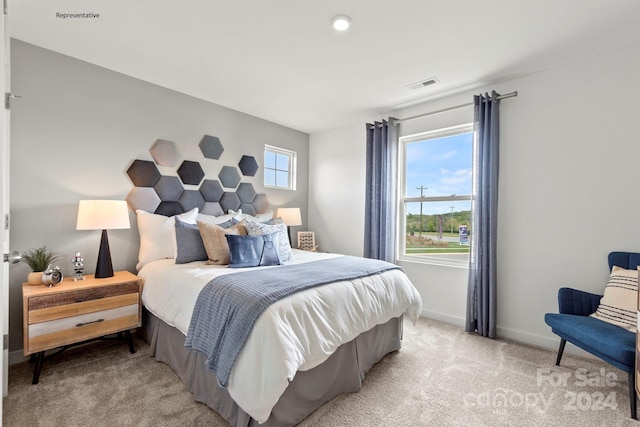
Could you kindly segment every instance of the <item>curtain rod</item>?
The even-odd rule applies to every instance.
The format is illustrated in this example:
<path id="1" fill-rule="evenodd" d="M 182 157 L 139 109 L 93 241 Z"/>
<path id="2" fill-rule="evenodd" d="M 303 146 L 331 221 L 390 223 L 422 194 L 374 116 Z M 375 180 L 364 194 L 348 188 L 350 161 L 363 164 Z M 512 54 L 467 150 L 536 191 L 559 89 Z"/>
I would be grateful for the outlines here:
<path id="1" fill-rule="evenodd" d="M 445 112 L 451 111 L 472 106 L 474 105 L 474 102 L 471 102 L 463 104 L 443 109 L 422 114 L 401 119 L 397 119 L 393 120 L 393 125 L 397 125 L 402 122 L 424 117 Z M 504 95 L 498 95 L 495 100 L 499 100 L 512 97 L 516 97 L 518 95 L 517 91 L 513 91 Z"/>

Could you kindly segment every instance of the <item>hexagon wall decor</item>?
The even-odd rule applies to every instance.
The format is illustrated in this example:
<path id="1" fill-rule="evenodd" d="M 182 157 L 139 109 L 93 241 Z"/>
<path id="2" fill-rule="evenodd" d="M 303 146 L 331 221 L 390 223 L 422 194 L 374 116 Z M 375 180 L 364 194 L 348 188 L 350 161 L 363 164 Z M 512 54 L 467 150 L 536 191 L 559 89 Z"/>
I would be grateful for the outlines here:
<path id="1" fill-rule="evenodd" d="M 221 170 L 218 175 L 220 181 L 225 188 L 231 188 L 235 189 L 238 185 L 241 179 L 240 175 L 235 167 L 229 166 L 224 166 Z"/>
<path id="2" fill-rule="evenodd" d="M 220 200 L 220 205 L 225 213 L 231 210 L 237 211 L 241 204 L 240 200 L 235 192 L 225 192 Z"/>
<path id="3" fill-rule="evenodd" d="M 184 188 L 182 184 L 178 178 L 174 176 L 161 176 L 154 188 L 159 197 L 163 201 L 178 201 L 179 198 L 184 190 Z"/>
<path id="4" fill-rule="evenodd" d="M 265 213 L 268 211 L 269 207 L 269 202 L 267 196 L 264 194 L 258 194 L 254 199 L 252 203 L 255 209 L 256 213 L 261 214 L 261 213 Z"/>
<path id="5" fill-rule="evenodd" d="M 216 160 L 219 159 L 224 150 L 224 149 L 218 137 L 207 135 L 205 135 L 200 142 L 199 146 L 205 158 L 214 159 Z"/>
<path id="6" fill-rule="evenodd" d="M 251 204 L 256 196 L 256 193 L 251 183 L 240 183 L 236 191 L 236 193 L 243 204 Z"/>
<path id="7" fill-rule="evenodd" d="M 219 202 L 205 202 L 205 204 L 201 211 L 201 213 L 208 215 L 219 216 L 225 215 L 224 214 L 224 212 Z"/>
<path id="8" fill-rule="evenodd" d="M 199 185 L 202 180 L 204 176 L 204 172 L 202 168 L 198 162 L 191 161 L 185 160 L 178 169 L 177 172 L 181 179 L 184 184 L 195 185 Z"/>
<path id="9" fill-rule="evenodd" d="M 222 196 L 224 192 L 223 188 L 217 180 L 213 180 L 205 179 L 202 184 L 200 188 L 200 192 L 206 202 L 218 202 Z"/>
<path id="10" fill-rule="evenodd" d="M 254 157 L 252 156 L 243 155 L 238 165 L 243 175 L 248 176 L 255 176 L 256 173 L 259 167 Z"/>
<path id="11" fill-rule="evenodd" d="M 176 201 L 162 201 L 155 211 L 155 213 L 161 215 L 170 216 L 177 215 L 184 212 L 182 206 Z"/>
<path id="12" fill-rule="evenodd" d="M 265 194 L 257 194 L 252 183 L 241 182 L 243 176 L 255 176 L 259 168 L 255 156 L 243 155 L 236 166 L 225 165 L 220 168 L 217 179 L 206 179 L 204 170 L 199 162 L 184 160 L 176 170 L 177 174 L 162 175 L 156 165 L 174 167 L 180 162 L 175 142 L 158 139 L 149 150 L 154 161 L 134 160 L 126 171 L 134 186 L 125 199 L 133 211 L 139 209 L 167 216 L 173 216 L 195 208 L 208 215 L 221 216 L 229 211 L 241 209 L 245 214 L 254 215 L 268 212 L 269 202 Z M 199 146 L 205 158 L 219 159 L 224 149 L 218 137 L 205 135 L 200 142 Z M 187 186 L 200 186 L 196 190 Z"/>
<path id="13" fill-rule="evenodd" d="M 181 206 L 185 212 L 197 207 L 200 211 L 204 207 L 205 201 L 201 194 L 199 190 L 185 190 L 180 197 L 178 201 Z"/>
<path id="14" fill-rule="evenodd" d="M 135 160 L 128 169 L 127 173 L 133 183 L 137 187 L 153 187 L 160 178 L 161 175 L 153 161 Z"/>
<path id="15" fill-rule="evenodd" d="M 153 213 L 161 202 L 161 200 L 155 190 L 150 187 L 133 187 L 127 195 L 126 200 L 133 211 L 139 209 Z"/>
<path id="16" fill-rule="evenodd" d="M 240 208 L 244 214 L 246 214 L 254 216 L 256 215 L 256 213 L 255 209 L 252 204 L 248 203 L 242 203 L 240 207 Z"/>
<path id="17" fill-rule="evenodd" d="M 174 142 L 160 139 L 158 139 L 153 145 L 150 150 L 150 154 L 151 154 L 157 164 L 161 166 L 168 166 L 172 167 L 177 165 L 179 158 L 179 156 Z"/>

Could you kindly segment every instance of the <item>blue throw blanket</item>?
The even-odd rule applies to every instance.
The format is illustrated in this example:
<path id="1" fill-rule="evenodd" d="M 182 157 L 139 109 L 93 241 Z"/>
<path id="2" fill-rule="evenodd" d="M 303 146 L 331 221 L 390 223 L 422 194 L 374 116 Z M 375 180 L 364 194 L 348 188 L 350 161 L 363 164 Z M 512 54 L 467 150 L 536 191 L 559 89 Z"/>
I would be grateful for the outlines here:
<path id="1" fill-rule="evenodd" d="M 198 296 L 185 342 L 185 348 L 196 350 L 206 355 L 209 370 L 215 371 L 220 385 L 226 388 L 235 361 L 259 316 L 274 302 L 300 291 L 324 284 L 370 276 L 386 271 L 401 268 L 396 265 L 383 261 L 347 256 L 342 256 L 308 263 L 282 266 L 223 275 L 215 278 L 204 287 Z"/>

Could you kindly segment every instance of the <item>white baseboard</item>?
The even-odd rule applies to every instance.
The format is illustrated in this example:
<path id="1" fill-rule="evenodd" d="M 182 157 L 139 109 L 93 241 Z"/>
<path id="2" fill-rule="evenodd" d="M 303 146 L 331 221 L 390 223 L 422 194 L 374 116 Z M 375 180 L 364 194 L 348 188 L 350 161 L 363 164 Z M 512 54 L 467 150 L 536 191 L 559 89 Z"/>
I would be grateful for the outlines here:
<path id="1" fill-rule="evenodd" d="M 22 350 L 17 350 L 19 351 L 14 351 L 9 353 L 9 365 L 12 365 L 23 362 L 29 359 L 25 356 L 24 355 Z"/>
<path id="2" fill-rule="evenodd" d="M 523 344 L 537 347 L 557 352 L 560 340 L 558 336 L 548 337 L 530 333 L 510 328 L 506 328 L 497 326 L 497 337 Z M 461 327 L 465 327 L 465 318 L 454 316 L 444 313 L 438 312 L 432 310 L 422 309 L 421 316 L 457 326 Z M 593 355 L 569 343 L 565 349 L 565 354 L 570 354 L 581 357 L 596 359 Z"/>
<path id="3" fill-rule="evenodd" d="M 447 323 L 458 326 L 463 327 L 465 326 L 465 319 L 460 317 L 454 316 L 444 313 L 438 312 L 431 310 L 423 309 L 421 313 L 421 317 L 424 317 Z"/>
<path id="4" fill-rule="evenodd" d="M 524 344 L 546 349 L 557 353 L 560 341 L 560 337 L 554 335 L 551 337 L 543 336 L 509 328 L 498 327 L 497 330 L 498 337 Z M 564 354 L 571 354 L 576 356 L 589 358 L 592 359 L 597 359 L 595 356 L 568 342 L 568 344 L 565 348 Z"/>

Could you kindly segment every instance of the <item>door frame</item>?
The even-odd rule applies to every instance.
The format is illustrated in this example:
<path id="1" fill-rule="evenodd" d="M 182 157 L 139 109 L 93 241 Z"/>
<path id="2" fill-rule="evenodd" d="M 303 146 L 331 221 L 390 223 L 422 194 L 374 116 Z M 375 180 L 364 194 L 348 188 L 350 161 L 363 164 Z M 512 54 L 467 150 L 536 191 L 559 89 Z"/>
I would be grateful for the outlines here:
<path id="1" fill-rule="evenodd" d="M 0 28 L 3 38 L 0 48 L 0 57 L 2 64 L 0 71 L 0 79 L 2 86 L 2 100 L 4 108 L 0 117 L 0 245 L 3 255 L 3 261 L 0 265 L 0 325 L 2 332 L 2 350 L 0 354 L 0 380 L 4 397 L 8 394 L 8 365 L 9 359 L 8 355 L 9 313 L 9 264 L 5 254 L 9 253 L 9 218 L 10 209 L 9 205 L 10 153 L 9 141 L 10 137 L 10 106 L 6 102 L 12 98 L 6 94 L 11 94 L 10 83 L 10 42 L 7 0 L 3 0 L 3 13 L 0 22 Z M 2 403 L 0 399 L 0 415 L 2 412 Z"/>

